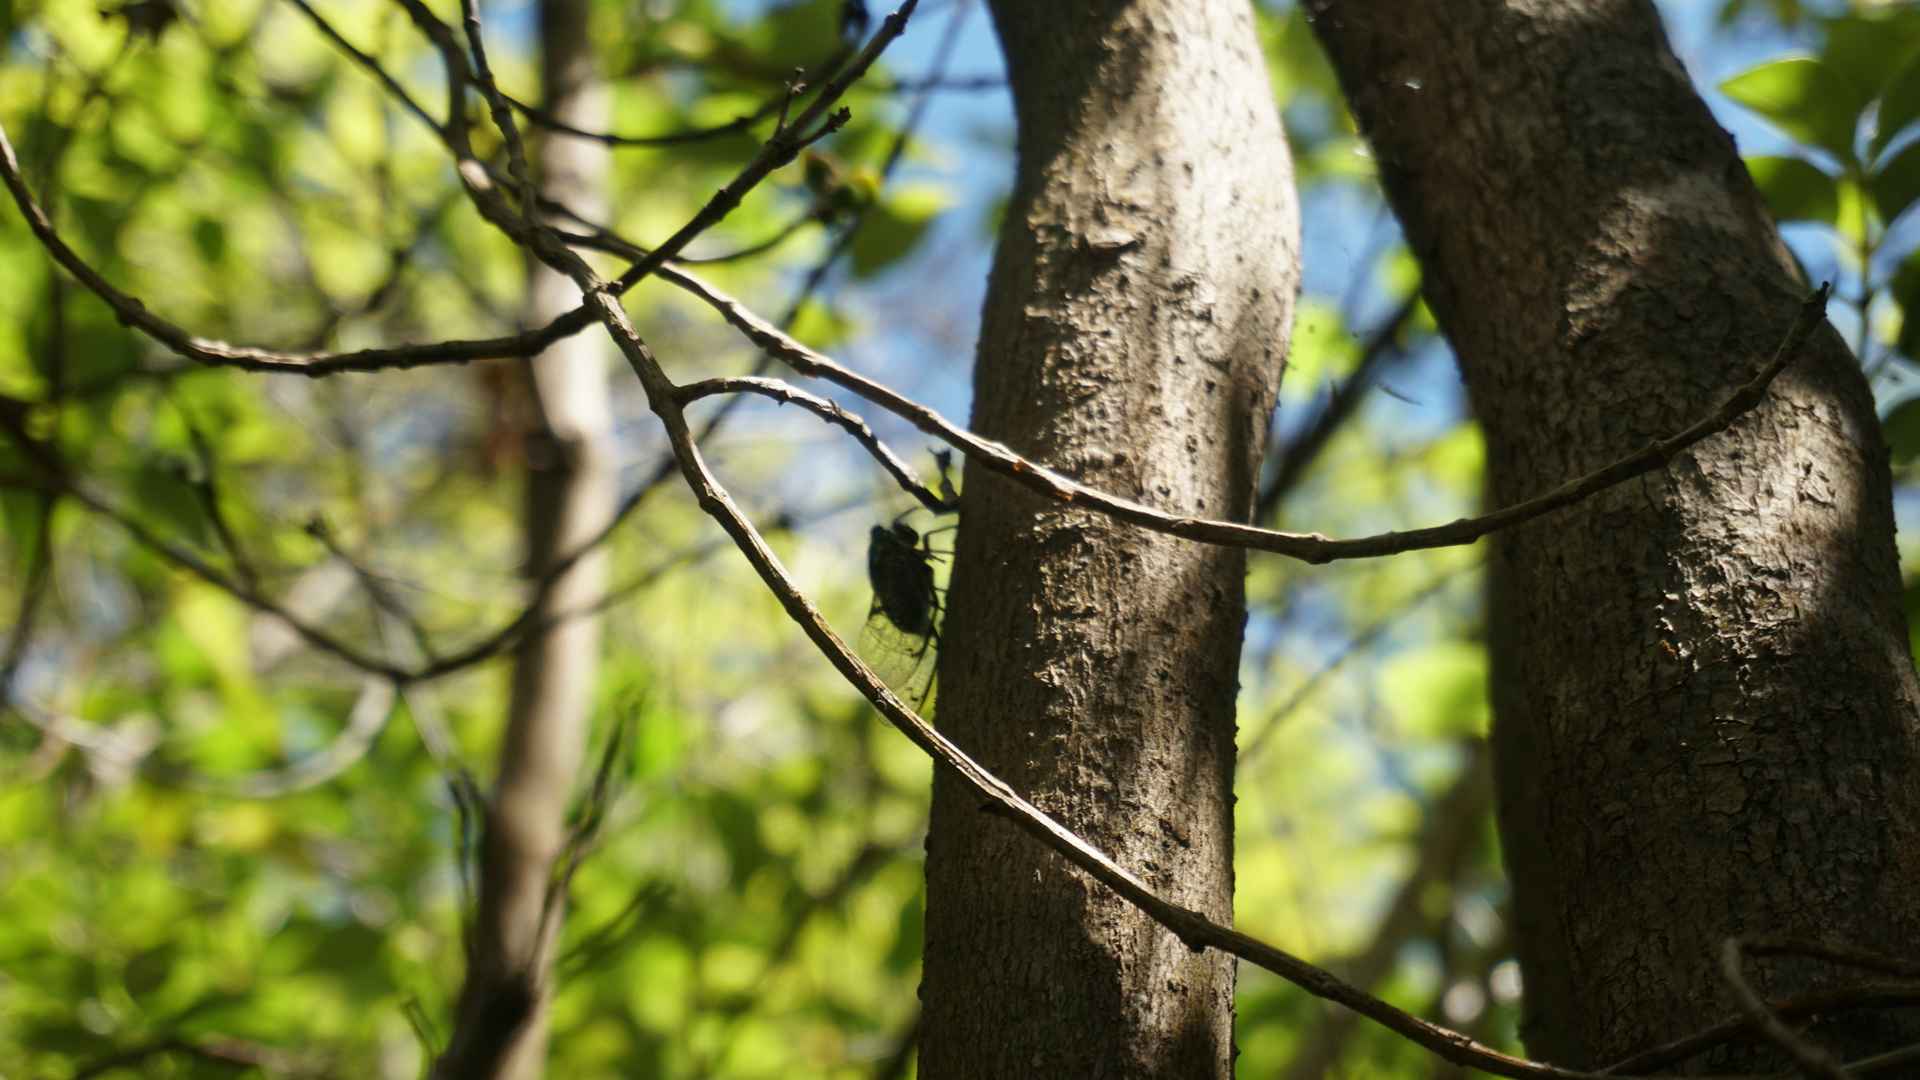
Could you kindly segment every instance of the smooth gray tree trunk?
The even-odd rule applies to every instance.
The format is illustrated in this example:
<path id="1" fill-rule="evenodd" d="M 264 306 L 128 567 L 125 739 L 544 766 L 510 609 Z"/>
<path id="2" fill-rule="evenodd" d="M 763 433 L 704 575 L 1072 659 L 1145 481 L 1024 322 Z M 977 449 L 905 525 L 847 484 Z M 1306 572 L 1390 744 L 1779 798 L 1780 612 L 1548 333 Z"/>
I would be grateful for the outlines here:
<path id="1" fill-rule="evenodd" d="M 974 430 L 1080 479 L 1169 511 L 1245 520 L 1283 363 L 1298 278 L 1298 227 L 1290 165 L 1249 9 L 1244 0 L 1131 0 L 1048 5 L 1005 0 L 991 6 L 1008 61 L 1019 127 L 1017 179 L 990 281 L 975 377 Z M 969 469 L 940 666 L 939 725 L 983 764 L 1171 898 L 1224 921 L 1232 917 L 1234 706 L 1244 614 L 1243 553 L 1154 535 L 1035 498 Z M 933 1080 L 1010 1077 L 1225 1077 L 1231 1074 L 1234 963 L 1220 953 L 1192 954 L 1172 936 L 981 807 L 958 781 L 937 775 L 928 848 L 928 895 L 920 1075 Z"/>
<path id="2" fill-rule="evenodd" d="M 1734 1008 L 1716 961 L 1729 935 L 1794 935 L 1909 955 L 1920 936 L 1920 710 L 1901 608 L 1887 457 L 1865 380 L 1841 338 L 1823 326 L 1755 413 L 1651 475 L 1498 539 L 1493 547 L 1491 620 L 1498 808 L 1525 982 L 1527 1048 L 1565 1066 L 1594 1066 L 1728 1015 Z M 1620 456 L 1707 413 L 1772 353 L 1807 292 L 1735 148 L 1693 89 L 1648 0 L 1312 0 L 1308 8 L 1378 160 L 1386 190 L 1424 267 L 1427 298 L 1455 349 L 1488 444 L 1488 501 L 1507 505 Z M 1920 1040 L 1920 1023 L 1865 1011 L 1815 1024 L 1808 1036 L 1848 1056 Z M 1754 962 L 1752 980 L 1769 995 L 1858 977 L 1799 962 Z M 1718 1068 L 1779 1067 L 1777 1053 L 1749 1045 L 1713 1058 Z"/>
<path id="3" fill-rule="evenodd" d="M 548 964 L 563 912 L 546 910 L 555 861 L 566 841 L 566 814 L 579 780 L 599 662 L 600 619 L 585 611 L 605 593 L 606 563 L 603 548 L 577 560 L 537 596 L 537 620 L 552 627 L 527 637 L 516 652 L 510 706 L 494 792 L 488 807 L 479 873 L 480 895 L 451 1051 L 442 1063 L 441 1075 L 532 1080 L 542 1074 L 547 1046 Z M 538 429 L 527 441 L 526 530 L 529 574 L 537 576 L 598 534 L 616 511 L 617 489 L 604 334 L 584 333 L 561 340 L 530 362 L 529 373 Z M 542 0 L 539 8 L 544 101 L 559 120 L 587 130 L 606 129 L 607 91 L 599 84 L 588 34 L 587 0 Z M 607 148 L 584 139 L 550 136 L 538 141 L 537 160 L 542 193 L 592 219 L 603 217 Z M 528 325 L 539 325 L 580 305 L 580 291 L 569 278 L 533 260 L 529 272 Z"/>

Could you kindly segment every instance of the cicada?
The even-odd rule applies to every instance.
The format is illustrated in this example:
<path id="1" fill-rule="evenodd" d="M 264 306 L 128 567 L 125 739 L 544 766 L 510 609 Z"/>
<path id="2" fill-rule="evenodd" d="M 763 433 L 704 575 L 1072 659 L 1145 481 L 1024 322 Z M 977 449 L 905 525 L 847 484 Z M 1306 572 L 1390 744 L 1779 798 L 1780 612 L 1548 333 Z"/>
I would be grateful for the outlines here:
<path id="1" fill-rule="evenodd" d="M 859 649 L 878 675 L 918 710 L 931 692 L 943 602 L 942 593 L 936 581 L 935 562 L 946 557 L 931 546 L 929 539 L 901 518 L 885 526 L 877 525 L 870 530 L 868 569 L 873 598 Z"/>

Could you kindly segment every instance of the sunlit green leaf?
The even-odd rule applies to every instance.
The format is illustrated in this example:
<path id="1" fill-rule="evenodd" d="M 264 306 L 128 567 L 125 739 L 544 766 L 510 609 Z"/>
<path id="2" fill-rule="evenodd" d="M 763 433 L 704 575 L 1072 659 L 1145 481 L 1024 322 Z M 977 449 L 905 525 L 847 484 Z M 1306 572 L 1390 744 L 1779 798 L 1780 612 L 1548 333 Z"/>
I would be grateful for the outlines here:
<path id="1" fill-rule="evenodd" d="M 1896 345 L 1909 358 L 1920 358 L 1920 250 L 1906 258 L 1893 276 L 1888 290 L 1902 310 L 1902 324 Z"/>
<path id="2" fill-rule="evenodd" d="M 1888 5 L 1821 20 L 1827 36 L 1819 57 L 1830 69 L 1848 82 L 1861 97 L 1862 102 L 1878 95 L 1920 47 L 1920 10 L 1908 5 Z"/>
<path id="3" fill-rule="evenodd" d="M 1834 223 L 1838 210 L 1838 195 L 1833 179 L 1818 168 L 1797 157 L 1748 157 L 1747 166 L 1778 221 L 1803 220 Z"/>
<path id="4" fill-rule="evenodd" d="M 1916 55 L 1890 83 L 1881 99 L 1877 119 L 1877 127 L 1871 148 L 1877 153 L 1920 118 L 1920 55 Z"/>
<path id="5" fill-rule="evenodd" d="M 1920 398 L 1909 398 L 1893 408 L 1882 421 L 1884 434 L 1891 452 L 1893 461 L 1897 464 L 1908 464 L 1920 458 Z"/>
<path id="6" fill-rule="evenodd" d="M 1439 739 L 1484 733 L 1489 719 L 1486 685 L 1487 656 L 1483 648 L 1459 642 L 1446 642 L 1397 657 L 1383 675 L 1384 694 L 1405 733 L 1416 738 Z"/>
<path id="7" fill-rule="evenodd" d="M 191 468 L 183 459 L 160 458 L 143 463 L 132 479 L 132 491 L 138 503 L 148 514 L 170 526 L 176 535 L 196 545 L 205 545 L 213 534 L 200 491 L 189 479 Z"/>
<path id="8" fill-rule="evenodd" d="M 211 263 L 217 263 L 224 257 L 226 250 L 226 228 L 223 222 L 213 218 L 203 218 L 196 221 L 192 228 L 193 241 L 202 258 Z"/>
<path id="9" fill-rule="evenodd" d="M 123 982 L 128 994 L 137 999 L 148 997 L 164 985 L 173 972 L 179 950 L 172 943 L 164 943 L 141 951 L 128 960 L 123 970 Z"/>
<path id="10" fill-rule="evenodd" d="M 1891 160 L 1882 164 L 1870 179 L 1869 186 L 1876 206 L 1885 221 L 1890 223 L 1920 199 L 1920 140 L 1908 146 Z"/>
<path id="11" fill-rule="evenodd" d="M 922 188 L 905 188 L 872 206 L 863 219 L 852 244 L 851 259 L 856 276 L 870 277 L 905 258 L 921 240 L 932 221 L 947 204 L 946 196 L 936 189 Z"/>
<path id="12" fill-rule="evenodd" d="M 1795 139 L 1830 152 L 1844 162 L 1854 160 L 1853 144 L 1861 115 L 1870 98 L 1853 83 L 1830 70 L 1822 61 L 1811 57 L 1796 57 L 1763 63 L 1723 82 L 1720 89 L 1732 99 L 1759 113 Z"/>

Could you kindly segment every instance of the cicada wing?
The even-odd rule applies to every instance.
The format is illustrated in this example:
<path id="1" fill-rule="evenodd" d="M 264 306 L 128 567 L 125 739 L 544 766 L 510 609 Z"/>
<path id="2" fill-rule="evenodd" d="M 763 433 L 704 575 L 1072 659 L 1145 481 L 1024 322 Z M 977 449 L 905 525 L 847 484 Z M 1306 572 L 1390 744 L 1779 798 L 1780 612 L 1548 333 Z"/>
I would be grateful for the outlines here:
<path id="1" fill-rule="evenodd" d="M 856 651 L 884 682 L 911 707 L 919 710 L 929 699 L 936 667 L 934 637 L 907 632 L 896 625 L 876 603 L 863 627 Z"/>

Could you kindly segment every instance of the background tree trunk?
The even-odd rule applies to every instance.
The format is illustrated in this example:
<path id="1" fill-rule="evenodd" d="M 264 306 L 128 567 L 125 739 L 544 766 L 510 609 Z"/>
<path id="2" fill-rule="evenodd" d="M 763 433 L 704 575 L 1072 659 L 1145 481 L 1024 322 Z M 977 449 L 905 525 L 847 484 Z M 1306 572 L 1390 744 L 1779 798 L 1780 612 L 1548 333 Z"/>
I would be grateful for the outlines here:
<path id="1" fill-rule="evenodd" d="M 1160 0 L 1040 6 L 1008 0 L 992 6 L 1009 65 L 1019 126 L 1018 175 L 989 287 L 975 379 L 974 429 L 1073 476 L 1165 509 L 1245 520 L 1281 370 L 1298 278 L 1298 228 L 1289 161 L 1247 5 Z M 1244 609 L 1242 553 L 1162 537 L 1039 501 L 970 468 L 941 659 L 940 725 L 966 749 L 1033 800 L 1179 902 L 1224 920 L 1231 917 L 1233 716 Z M 1199 955 L 995 818 L 950 777 L 937 775 L 929 841 L 922 1077 L 1225 1077 L 1231 1074 L 1233 962 L 1217 953 Z"/>
<path id="2" fill-rule="evenodd" d="M 525 640 L 516 652 L 510 708 L 481 856 L 479 905 L 453 1044 L 442 1074 L 529 1079 L 542 1073 L 547 1043 L 547 966 L 562 912 L 544 915 L 554 863 L 566 839 L 566 814 L 581 768 L 599 662 L 600 618 L 592 615 L 571 617 Z M 529 574 L 537 576 L 599 533 L 614 513 L 617 497 L 604 335 L 593 331 L 565 338 L 534 359 L 526 370 L 537 418 L 527 449 L 526 530 Z M 606 128 L 607 96 L 597 79 L 588 33 L 587 0 L 542 0 L 539 11 L 544 103 L 559 120 L 587 130 Z M 542 192 L 594 220 L 603 216 L 607 149 L 589 140 L 548 136 L 538 146 Z M 607 574 L 603 547 L 573 563 L 538 599 L 537 618 L 542 621 L 585 609 L 604 594 Z M 580 291 L 568 278 L 530 259 L 527 324 L 537 326 L 580 305 Z"/>
<path id="3" fill-rule="evenodd" d="M 1593 1066 L 1727 1014 L 1732 1007 L 1715 960 L 1728 935 L 1829 937 L 1886 952 L 1909 952 L 1920 931 L 1920 796 L 1915 683 L 1901 611 L 1886 454 L 1865 380 L 1838 334 L 1822 327 L 1757 412 L 1652 475 L 1497 540 L 1491 567 L 1496 766 L 1500 822 L 1514 895 L 1531 1052 L 1566 1065 Z M 1309 6 L 1426 275 L 1426 295 L 1456 351 L 1488 443 L 1489 501 L 1505 505 L 1623 454 L 1704 414 L 1773 351 L 1806 291 L 1730 139 L 1697 96 L 1646 0 L 1477 0 L 1446 5 L 1317 0 Z M 1920 1039 L 1920 1022 L 1856 1013 L 1813 1028 L 1812 1037 L 1848 1055 Z M 1821 978 L 1807 967 L 1771 960 L 1753 967 L 1763 993 L 1798 989 Z M 1728 1052 L 1718 1064 L 1755 1068 L 1778 1057 L 1752 1048 Z"/>

